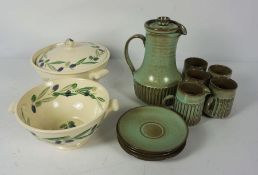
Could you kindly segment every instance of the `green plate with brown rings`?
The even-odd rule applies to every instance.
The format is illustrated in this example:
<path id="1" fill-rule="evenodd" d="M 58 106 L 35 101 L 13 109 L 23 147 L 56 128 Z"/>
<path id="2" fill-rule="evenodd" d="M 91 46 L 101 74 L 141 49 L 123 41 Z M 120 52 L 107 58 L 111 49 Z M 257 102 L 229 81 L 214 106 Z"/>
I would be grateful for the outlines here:
<path id="1" fill-rule="evenodd" d="M 123 149 L 126 149 L 134 153 L 137 153 L 142 155 L 151 156 L 164 156 L 171 155 L 173 153 L 178 153 L 176 152 L 180 151 L 180 153 L 185 146 L 186 142 L 186 140 L 183 144 L 176 148 L 171 151 L 167 152 L 157 153 L 152 153 L 140 150 L 138 150 L 133 147 L 124 141 L 122 137 L 121 139 L 121 137 L 117 132 L 117 138 L 119 143 Z"/>
<path id="2" fill-rule="evenodd" d="M 127 146 L 125 142 L 124 144 L 123 142 L 118 136 L 118 141 L 123 150 L 129 154 L 140 159 L 147 160 L 162 160 L 168 158 L 173 157 L 177 155 L 184 149 L 186 142 L 181 146 L 171 152 L 166 153 L 162 154 L 149 154 L 138 152 L 135 150 Z"/>
<path id="3" fill-rule="evenodd" d="M 161 107 L 153 106 L 144 106 L 132 109 L 123 114 L 119 120 L 117 124 L 117 134 L 120 145 L 128 151 L 128 150 L 133 153 L 145 156 L 158 157 L 169 155 L 179 150 L 184 147 L 188 134 L 188 128 L 183 119 L 176 113 L 170 110 Z"/>

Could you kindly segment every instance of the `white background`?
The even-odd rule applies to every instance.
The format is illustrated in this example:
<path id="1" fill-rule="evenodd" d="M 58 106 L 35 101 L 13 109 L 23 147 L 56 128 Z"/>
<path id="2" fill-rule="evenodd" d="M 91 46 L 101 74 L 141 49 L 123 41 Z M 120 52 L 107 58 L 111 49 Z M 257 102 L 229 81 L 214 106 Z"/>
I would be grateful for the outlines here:
<path id="1" fill-rule="evenodd" d="M 70 37 L 78 41 L 93 41 L 100 42 L 108 46 L 111 50 L 114 58 L 123 58 L 122 51 L 126 39 L 133 34 L 138 33 L 145 33 L 143 25 L 146 20 L 158 17 L 164 15 L 176 20 L 185 25 L 188 30 L 188 35 L 181 37 L 178 47 L 178 59 L 183 59 L 189 56 L 197 56 L 206 58 L 209 60 L 257 60 L 258 23 L 257 14 L 258 2 L 255 0 L 166 0 L 153 1 L 133 0 L 128 1 L 116 0 L 46 0 L 42 1 L 34 0 L 1 0 L 0 13 L 0 19 L 1 23 L 0 32 L 1 39 L 0 58 L 23 58 L 27 59 L 38 49 L 55 42 L 61 42 Z M 139 52 L 143 49 L 139 48 Z"/>
<path id="2" fill-rule="evenodd" d="M 257 80 L 258 68 L 257 52 L 258 30 L 258 0 L 179 0 L 147 1 L 137 0 L 123 1 L 114 0 L 110 1 L 90 0 L 46 0 L 42 1 L 30 0 L 1 0 L 0 9 L 0 78 L 1 82 L 0 105 L 0 168 L 0 175 L 11 174 L 60 174 L 64 175 L 79 174 L 183 174 L 223 174 L 256 175 L 258 171 L 258 129 L 257 125 L 258 121 L 258 84 Z M 120 147 L 116 140 L 115 127 L 118 117 L 130 108 L 143 105 L 135 96 L 133 91 L 132 76 L 124 60 L 123 49 L 126 40 L 135 33 L 145 33 L 143 25 L 146 20 L 154 18 L 163 15 L 168 16 L 185 25 L 188 30 L 188 34 L 180 38 L 177 51 L 177 61 L 179 69 L 182 69 L 183 61 L 186 57 L 193 56 L 203 57 L 211 64 L 218 63 L 230 66 L 233 70 L 233 78 L 240 84 L 230 118 L 223 120 L 202 119 L 200 124 L 190 128 L 189 138 L 185 149 L 181 154 L 174 158 L 159 162 L 147 162 L 136 159 L 126 154 Z M 29 89 L 42 82 L 29 63 L 29 60 L 35 51 L 50 44 L 63 41 L 69 37 L 77 41 L 89 41 L 102 43 L 110 49 L 112 57 L 108 66 L 110 74 L 100 81 L 108 90 L 111 96 L 120 100 L 121 109 L 106 120 L 86 146 L 80 149 L 66 152 L 55 149 L 52 145 L 46 144 L 37 140 L 22 128 L 16 121 L 12 114 L 7 113 L 8 104 L 17 99 Z M 131 43 L 130 53 L 134 63 L 139 66 L 142 60 L 144 49 L 140 40 Z"/>

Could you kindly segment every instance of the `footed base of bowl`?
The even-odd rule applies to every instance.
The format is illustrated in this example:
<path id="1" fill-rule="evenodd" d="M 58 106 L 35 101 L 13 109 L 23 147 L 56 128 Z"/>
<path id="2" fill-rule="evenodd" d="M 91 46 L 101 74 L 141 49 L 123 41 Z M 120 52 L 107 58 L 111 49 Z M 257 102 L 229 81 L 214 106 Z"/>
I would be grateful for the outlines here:
<path id="1" fill-rule="evenodd" d="M 88 142 L 88 139 L 80 142 L 78 142 L 69 144 L 65 144 L 56 146 L 58 149 L 63 150 L 70 150 L 77 149 L 81 147 Z"/>

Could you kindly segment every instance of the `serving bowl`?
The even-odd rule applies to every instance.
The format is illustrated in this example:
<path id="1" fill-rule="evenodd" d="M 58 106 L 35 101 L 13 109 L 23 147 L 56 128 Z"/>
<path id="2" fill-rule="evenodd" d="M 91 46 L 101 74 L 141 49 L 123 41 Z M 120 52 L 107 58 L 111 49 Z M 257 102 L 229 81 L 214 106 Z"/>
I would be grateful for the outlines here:
<path id="1" fill-rule="evenodd" d="M 108 62 L 110 55 L 110 53 L 108 49 L 102 45 L 90 42 L 76 42 L 71 39 L 68 39 L 64 42 L 50 45 L 36 52 L 31 59 L 31 63 L 33 67 L 43 80 L 47 81 L 60 78 L 69 78 L 73 77 L 97 80 L 106 75 L 109 71 L 105 68 Z"/>
<path id="2" fill-rule="evenodd" d="M 77 148 L 87 142 L 90 137 L 96 130 L 101 123 L 111 111 L 117 111 L 119 107 L 116 99 L 110 100 L 107 90 L 99 83 L 91 80 L 76 78 L 71 78 L 69 79 L 60 79 L 46 82 L 31 89 L 16 103 L 11 104 L 9 110 L 15 114 L 17 119 L 20 124 L 37 138 L 48 143 L 55 144 L 58 148 L 65 149 Z"/>

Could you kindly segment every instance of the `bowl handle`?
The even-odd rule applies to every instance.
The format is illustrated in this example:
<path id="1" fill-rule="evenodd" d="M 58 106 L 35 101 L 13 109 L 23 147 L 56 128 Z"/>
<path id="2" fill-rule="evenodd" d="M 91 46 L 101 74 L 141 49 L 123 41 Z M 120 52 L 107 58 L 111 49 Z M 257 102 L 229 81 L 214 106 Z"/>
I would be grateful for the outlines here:
<path id="1" fill-rule="evenodd" d="M 89 74 L 89 78 L 93 80 L 97 80 L 103 77 L 110 72 L 106 69 L 102 69 L 100 70 L 94 71 Z"/>
<path id="2" fill-rule="evenodd" d="M 105 114 L 104 118 L 106 118 L 110 112 L 114 111 L 118 111 L 119 109 L 119 104 L 117 99 L 111 99 L 109 103 L 109 105 Z"/>
<path id="3" fill-rule="evenodd" d="M 8 112 L 15 114 L 16 112 L 17 106 L 17 102 L 13 102 L 9 105 L 8 110 Z"/>

